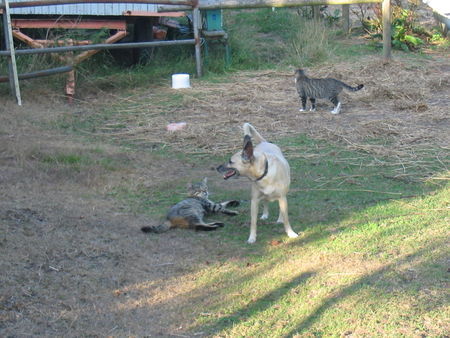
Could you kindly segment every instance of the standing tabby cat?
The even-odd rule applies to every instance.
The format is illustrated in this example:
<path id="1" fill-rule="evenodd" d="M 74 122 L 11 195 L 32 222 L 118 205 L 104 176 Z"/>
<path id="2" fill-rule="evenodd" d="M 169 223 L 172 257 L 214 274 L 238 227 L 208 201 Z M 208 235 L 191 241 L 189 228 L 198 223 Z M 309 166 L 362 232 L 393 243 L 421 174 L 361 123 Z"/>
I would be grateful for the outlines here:
<path id="1" fill-rule="evenodd" d="M 364 84 L 361 84 L 356 87 L 352 87 L 339 80 L 332 78 L 322 78 L 316 79 L 307 77 L 302 69 L 297 69 L 295 73 L 295 81 L 298 94 L 300 95 L 302 107 L 299 111 L 305 111 L 307 98 L 309 98 L 311 102 L 311 111 L 315 111 L 316 107 L 315 102 L 317 98 L 328 98 L 334 105 L 334 109 L 330 112 L 333 114 L 339 114 L 341 107 L 341 103 L 338 98 L 339 93 L 345 88 L 351 91 L 357 91 L 363 88 Z"/>
<path id="2" fill-rule="evenodd" d="M 215 230 L 219 227 L 223 227 L 225 225 L 220 222 L 215 222 L 205 223 L 203 218 L 206 214 L 217 213 L 222 213 L 233 216 L 238 214 L 238 212 L 226 209 L 227 206 L 239 206 L 239 201 L 233 200 L 220 203 L 214 203 L 208 199 L 208 195 L 207 178 L 205 177 L 201 182 L 189 185 L 188 189 L 189 197 L 171 207 L 168 212 L 164 223 L 156 226 L 145 226 L 140 229 L 144 232 L 150 232 L 161 233 L 167 231 L 172 228 L 184 228 L 207 231 Z"/>

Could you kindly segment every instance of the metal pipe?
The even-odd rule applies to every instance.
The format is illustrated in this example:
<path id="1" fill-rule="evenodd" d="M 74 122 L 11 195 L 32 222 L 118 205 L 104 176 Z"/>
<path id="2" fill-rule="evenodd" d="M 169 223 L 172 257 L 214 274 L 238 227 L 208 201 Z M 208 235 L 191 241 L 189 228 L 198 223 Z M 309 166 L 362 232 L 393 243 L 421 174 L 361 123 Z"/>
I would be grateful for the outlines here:
<path id="1" fill-rule="evenodd" d="M 70 72 L 74 69 L 73 66 L 61 66 L 63 67 L 58 67 L 46 70 L 37 71 L 28 73 L 20 74 L 18 75 L 18 79 L 20 80 L 34 78 L 48 76 L 60 73 Z M 3 82 L 8 82 L 9 80 L 8 76 L 0 76 L 0 83 Z"/>
<path id="2" fill-rule="evenodd" d="M 26 49 L 19 49 L 15 51 L 16 55 L 43 54 L 48 53 L 60 53 L 74 51 L 98 50 L 115 49 L 135 48 L 150 47 L 162 46 L 185 45 L 189 44 L 193 46 L 196 42 L 195 39 L 186 39 L 182 40 L 161 41 L 145 42 L 122 43 L 110 44 L 96 44 L 90 45 L 72 46 L 60 47 L 48 48 Z M 10 51 L 0 51 L 0 56 L 10 56 Z"/>
<path id="3" fill-rule="evenodd" d="M 36 7 L 39 6 L 63 5 L 74 4 L 79 4 L 102 3 L 138 3 L 149 4 L 172 5 L 179 5 L 192 6 L 192 1 L 186 0 L 41 0 L 39 1 L 32 1 L 14 2 L 10 2 L 9 5 L 10 8 Z M 4 4 L 0 2 L 0 8 L 5 8 Z"/>

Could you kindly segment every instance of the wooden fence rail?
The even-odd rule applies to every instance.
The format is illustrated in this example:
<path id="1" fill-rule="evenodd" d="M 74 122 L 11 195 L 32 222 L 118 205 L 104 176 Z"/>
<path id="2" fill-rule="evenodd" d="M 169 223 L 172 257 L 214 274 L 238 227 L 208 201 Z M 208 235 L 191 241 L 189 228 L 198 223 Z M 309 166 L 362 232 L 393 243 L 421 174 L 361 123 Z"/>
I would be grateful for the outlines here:
<path id="1" fill-rule="evenodd" d="M 180 5 L 187 6 L 186 9 L 191 9 L 195 5 L 197 0 L 136 0 L 38 0 L 34 1 L 9 2 L 9 8 L 17 8 L 32 7 L 45 6 L 60 5 L 79 4 L 102 3 L 114 4 L 123 3 L 151 4 L 164 5 Z M 6 4 L 2 3 L 0 6 L 1 10 L 5 8 Z"/>

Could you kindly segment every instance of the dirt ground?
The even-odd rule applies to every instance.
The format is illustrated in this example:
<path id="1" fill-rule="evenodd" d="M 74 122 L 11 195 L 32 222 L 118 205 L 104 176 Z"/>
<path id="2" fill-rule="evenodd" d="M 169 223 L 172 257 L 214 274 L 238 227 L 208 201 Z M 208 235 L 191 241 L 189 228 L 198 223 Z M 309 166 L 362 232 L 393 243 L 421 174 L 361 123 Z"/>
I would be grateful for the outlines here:
<path id="1" fill-rule="evenodd" d="M 142 215 L 130 213 L 106 192 L 124 177 L 131 177 L 151 187 L 152 182 L 168 181 L 181 176 L 196 178 L 209 171 L 215 163 L 205 163 L 204 167 L 187 167 L 177 158 L 155 159 L 151 152 L 125 153 L 122 148 L 111 145 L 102 145 L 109 156 L 129 164 L 111 173 L 100 167 L 87 171 L 67 172 L 63 167 L 45 170 L 36 163 L 40 154 L 60 150 L 94 149 L 97 145 L 84 142 L 82 137 L 63 135 L 60 130 L 42 127 L 63 116 L 98 109 L 119 98 L 111 93 L 87 93 L 80 91 L 81 101 L 71 106 L 47 95 L 36 95 L 31 103 L 24 95 L 24 105 L 20 108 L 9 98 L 3 96 L 0 111 L 0 272 L 0 336 L 186 336 L 185 329 L 189 324 L 189 298 L 207 296 L 195 287 L 194 272 L 205 264 L 225 256 L 229 259 L 238 258 L 246 253 L 233 250 L 216 252 L 221 240 L 219 232 L 205 234 L 176 230 L 157 236 L 144 235 L 138 228 L 153 221 Z M 353 85 L 364 82 L 365 89 L 356 93 L 343 93 L 343 113 L 336 116 L 330 114 L 331 105 L 320 99 L 317 112 L 298 113 L 298 99 L 293 86 L 292 73 L 266 72 L 232 74 L 230 82 L 214 84 L 193 80 L 193 87 L 183 102 L 184 108 L 174 109 L 162 116 L 144 112 L 139 121 L 131 121 L 121 136 L 144 142 L 162 142 L 171 143 L 186 151 L 195 147 L 206 154 L 228 154 L 241 142 L 240 127 L 244 121 L 250 121 L 270 140 L 301 133 L 346 145 L 351 148 L 396 156 L 404 154 L 413 158 L 415 149 L 436 145 L 448 150 L 450 129 L 449 113 L 450 101 L 450 60 L 448 55 L 431 55 L 426 59 L 394 59 L 389 65 L 374 57 L 357 62 L 334 64 L 308 70 L 311 75 L 338 77 Z M 177 134 L 167 134 L 164 129 L 167 123 L 184 120 L 189 124 L 187 130 Z M 391 138 L 391 145 L 365 149 L 364 140 L 373 138 Z M 150 100 L 155 92 L 172 91 L 168 85 L 135 94 Z"/>

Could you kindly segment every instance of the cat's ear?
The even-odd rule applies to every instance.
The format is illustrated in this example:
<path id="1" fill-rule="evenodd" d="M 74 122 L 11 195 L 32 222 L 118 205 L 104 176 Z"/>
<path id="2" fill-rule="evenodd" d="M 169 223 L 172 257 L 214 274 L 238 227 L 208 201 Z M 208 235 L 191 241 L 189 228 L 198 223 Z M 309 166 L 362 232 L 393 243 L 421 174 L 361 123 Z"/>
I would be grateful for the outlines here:
<path id="1" fill-rule="evenodd" d="M 207 177 L 204 177 L 203 182 L 206 186 L 207 183 Z"/>
<path id="2" fill-rule="evenodd" d="M 186 184 L 186 187 L 188 191 L 192 190 L 193 188 L 193 184 L 190 182 Z"/>
<path id="3" fill-rule="evenodd" d="M 242 157 L 243 161 L 253 161 L 254 157 L 253 150 L 253 145 L 251 139 L 251 138 L 249 135 L 245 135 L 244 138 L 244 144 L 242 153 Z"/>

